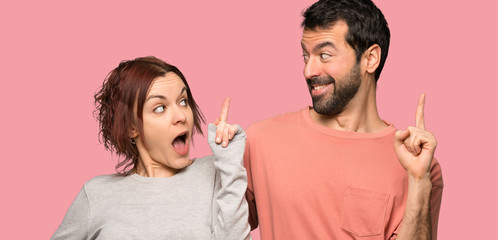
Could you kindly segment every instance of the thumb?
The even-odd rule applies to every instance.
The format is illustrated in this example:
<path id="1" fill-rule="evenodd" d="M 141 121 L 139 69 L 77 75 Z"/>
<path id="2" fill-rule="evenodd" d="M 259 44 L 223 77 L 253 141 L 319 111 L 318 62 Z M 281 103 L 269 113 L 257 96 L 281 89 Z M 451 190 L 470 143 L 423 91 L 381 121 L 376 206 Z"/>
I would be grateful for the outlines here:
<path id="1" fill-rule="evenodd" d="M 410 131 L 408 130 L 399 130 L 395 132 L 395 139 L 394 141 L 395 147 L 400 147 L 398 146 L 404 145 L 404 141 L 410 136 Z"/>

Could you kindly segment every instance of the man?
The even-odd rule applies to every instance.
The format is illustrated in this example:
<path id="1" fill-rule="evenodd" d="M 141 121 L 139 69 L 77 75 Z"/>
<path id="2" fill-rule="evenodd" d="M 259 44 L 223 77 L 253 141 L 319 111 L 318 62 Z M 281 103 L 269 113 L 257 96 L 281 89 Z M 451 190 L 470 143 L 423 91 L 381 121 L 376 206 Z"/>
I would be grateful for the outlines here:
<path id="1" fill-rule="evenodd" d="M 382 120 L 378 115 L 376 103 L 376 84 L 386 59 L 389 46 L 390 33 L 384 16 L 371 0 L 322 0 L 309 7 L 304 13 L 302 44 L 304 63 L 304 74 L 313 102 L 313 106 L 256 123 L 248 128 L 244 161 L 248 174 L 248 186 L 247 197 L 250 209 L 250 222 L 253 229 L 259 225 L 262 239 L 436 239 L 443 184 L 440 166 L 433 157 L 437 142 L 432 134 L 425 130 L 423 112 L 425 96 L 421 96 L 416 112 L 416 126 L 398 132 L 391 123 Z"/>

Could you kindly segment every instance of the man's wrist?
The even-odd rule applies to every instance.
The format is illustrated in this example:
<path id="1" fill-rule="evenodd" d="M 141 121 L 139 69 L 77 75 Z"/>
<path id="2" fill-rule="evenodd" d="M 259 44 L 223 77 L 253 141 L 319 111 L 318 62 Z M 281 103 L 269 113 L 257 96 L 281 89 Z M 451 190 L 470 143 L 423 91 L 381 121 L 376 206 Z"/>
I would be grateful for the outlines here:
<path id="1" fill-rule="evenodd" d="M 430 178 L 430 174 L 426 174 L 428 175 L 421 178 L 417 178 L 409 175 L 408 177 L 408 181 L 409 189 L 414 190 L 417 192 L 420 191 L 427 190 L 425 191 L 430 191 L 432 188 L 432 183 Z"/>

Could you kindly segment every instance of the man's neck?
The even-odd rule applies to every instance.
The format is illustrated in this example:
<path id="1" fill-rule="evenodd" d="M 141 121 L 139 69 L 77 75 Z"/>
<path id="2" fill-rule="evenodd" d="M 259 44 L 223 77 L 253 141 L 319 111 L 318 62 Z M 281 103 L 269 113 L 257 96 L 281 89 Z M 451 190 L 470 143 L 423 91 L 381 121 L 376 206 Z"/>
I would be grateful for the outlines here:
<path id="1" fill-rule="evenodd" d="M 312 120 L 319 124 L 332 129 L 343 131 L 366 133 L 378 132 L 388 126 L 379 116 L 376 103 L 376 91 L 375 86 L 366 87 L 362 86 L 354 98 L 352 99 L 341 113 L 337 115 L 331 116 L 320 114 L 311 109 L 310 113 Z"/>

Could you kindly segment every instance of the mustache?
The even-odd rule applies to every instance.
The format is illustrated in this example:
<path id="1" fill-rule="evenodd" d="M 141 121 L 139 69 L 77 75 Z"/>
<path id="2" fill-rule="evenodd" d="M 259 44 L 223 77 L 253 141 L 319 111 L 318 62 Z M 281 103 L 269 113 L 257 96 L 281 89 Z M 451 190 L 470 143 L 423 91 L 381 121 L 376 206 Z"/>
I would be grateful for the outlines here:
<path id="1" fill-rule="evenodd" d="M 309 86 L 313 85 L 317 85 L 330 84 L 330 83 L 335 84 L 335 79 L 329 76 L 320 76 L 318 77 L 314 77 L 307 79 L 306 80 L 306 81 Z"/>

